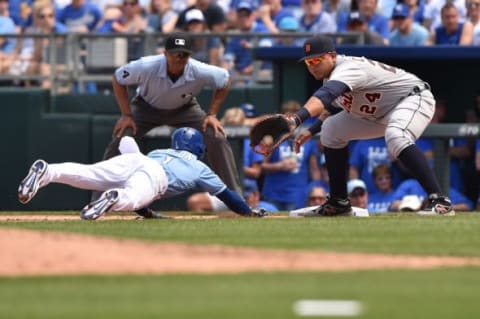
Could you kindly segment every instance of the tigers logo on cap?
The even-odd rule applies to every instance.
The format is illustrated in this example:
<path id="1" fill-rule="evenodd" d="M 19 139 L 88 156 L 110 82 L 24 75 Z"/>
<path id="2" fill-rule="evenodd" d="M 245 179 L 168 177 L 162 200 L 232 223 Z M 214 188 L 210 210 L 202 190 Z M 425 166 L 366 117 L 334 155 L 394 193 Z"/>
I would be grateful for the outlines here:
<path id="1" fill-rule="evenodd" d="M 335 52 L 335 47 L 332 38 L 322 35 L 318 35 L 313 37 L 306 40 L 303 45 L 304 51 L 304 57 L 298 61 L 302 61 L 305 59 L 321 55 L 327 53 L 331 52 Z"/>

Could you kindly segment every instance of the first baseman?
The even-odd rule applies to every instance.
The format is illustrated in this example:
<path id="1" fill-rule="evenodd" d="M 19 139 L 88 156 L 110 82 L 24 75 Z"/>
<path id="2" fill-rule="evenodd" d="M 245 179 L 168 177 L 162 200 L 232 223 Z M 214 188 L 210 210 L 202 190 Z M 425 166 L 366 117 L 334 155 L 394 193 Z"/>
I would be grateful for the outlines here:
<path id="1" fill-rule="evenodd" d="M 428 84 L 414 75 L 403 70 L 368 58 L 342 55 L 337 54 L 332 40 L 325 36 L 318 36 L 306 40 L 303 47 L 305 55 L 302 59 L 311 75 L 317 80 L 323 80 L 323 86 L 314 93 L 305 104 L 292 118 L 297 126 L 310 117 L 319 117 L 325 121 L 317 121 L 309 129 L 302 132 L 295 139 L 297 149 L 313 135 L 321 130 L 321 142 L 325 148 L 325 156 L 330 184 L 330 196 L 326 203 L 315 213 L 319 216 L 350 215 L 352 211 L 346 188 L 348 167 L 348 141 L 384 137 L 390 154 L 401 162 L 419 182 L 428 194 L 428 205 L 419 213 L 426 215 L 454 215 L 450 199 L 444 195 L 436 178 L 424 155 L 415 143 L 430 122 L 435 110 L 435 101 Z"/>

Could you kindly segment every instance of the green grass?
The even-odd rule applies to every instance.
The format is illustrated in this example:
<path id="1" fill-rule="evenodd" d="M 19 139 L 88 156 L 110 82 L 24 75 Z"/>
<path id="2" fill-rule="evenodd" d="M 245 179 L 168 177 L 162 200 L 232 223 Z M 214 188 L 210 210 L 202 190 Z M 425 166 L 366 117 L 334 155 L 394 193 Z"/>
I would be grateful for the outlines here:
<path id="1" fill-rule="evenodd" d="M 312 249 L 336 251 L 348 251 L 378 253 L 444 255 L 459 256 L 480 256 L 480 214 L 459 214 L 454 217 L 418 217 L 414 215 L 386 215 L 363 218 L 257 219 L 236 218 L 232 219 L 178 220 L 151 220 L 147 221 L 117 220 L 101 220 L 90 222 L 82 221 L 0 222 L 0 227 L 14 227 L 38 230 L 71 232 L 128 238 L 136 238 L 154 241 L 171 241 L 202 244 L 219 244 L 280 249 Z"/>
<path id="2" fill-rule="evenodd" d="M 0 318 L 46 318 L 50 319 L 79 318 L 156 318 L 181 319 L 196 318 L 220 319 L 253 318 L 272 319 L 295 318 L 292 308 L 294 302 L 301 299 L 358 300 L 366 308 L 361 318 L 381 319 L 430 318 L 470 319 L 479 317 L 480 307 L 478 300 L 480 293 L 480 268 L 465 268 L 422 271 L 375 271 L 336 273 L 261 273 L 234 275 L 131 276 L 119 277 L 104 277 L 98 276 L 0 279 Z"/>

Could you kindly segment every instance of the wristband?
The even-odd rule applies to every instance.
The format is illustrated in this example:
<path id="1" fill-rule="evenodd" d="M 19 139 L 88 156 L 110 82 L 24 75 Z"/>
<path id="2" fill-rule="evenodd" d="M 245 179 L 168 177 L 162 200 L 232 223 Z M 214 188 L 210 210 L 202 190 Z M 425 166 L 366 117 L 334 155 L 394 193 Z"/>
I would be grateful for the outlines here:
<path id="1" fill-rule="evenodd" d="M 316 121 L 316 122 L 307 129 L 312 135 L 312 136 L 320 132 L 322 127 L 323 121 L 319 120 Z"/>
<path id="2" fill-rule="evenodd" d="M 309 112 L 306 108 L 302 107 L 299 111 L 294 114 L 295 115 L 294 118 L 295 121 L 297 126 L 298 126 L 311 117 L 310 113 Z"/>

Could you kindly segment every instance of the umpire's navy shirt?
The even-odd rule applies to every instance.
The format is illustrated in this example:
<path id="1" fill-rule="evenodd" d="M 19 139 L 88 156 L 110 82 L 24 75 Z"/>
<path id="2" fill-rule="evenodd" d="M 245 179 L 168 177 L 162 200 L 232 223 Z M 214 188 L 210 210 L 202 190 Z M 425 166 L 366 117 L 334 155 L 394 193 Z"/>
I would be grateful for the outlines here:
<path id="1" fill-rule="evenodd" d="M 171 110 L 179 108 L 187 103 L 205 87 L 210 87 L 215 90 L 225 88 L 228 82 L 229 74 L 227 70 L 214 66 L 203 63 L 192 58 L 189 58 L 182 76 L 174 83 L 167 75 L 167 65 L 165 55 L 157 55 L 153 56 L 148 56 L 131 62 L 119 68 L 115 71 L 115 77 L 119 84 L 127 86 L 133 85 L 137 85 L 137 94 L 153 107 L 163 110 Z"/>

